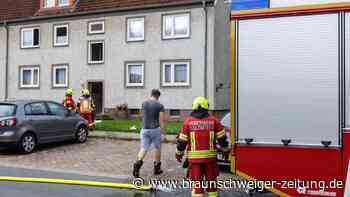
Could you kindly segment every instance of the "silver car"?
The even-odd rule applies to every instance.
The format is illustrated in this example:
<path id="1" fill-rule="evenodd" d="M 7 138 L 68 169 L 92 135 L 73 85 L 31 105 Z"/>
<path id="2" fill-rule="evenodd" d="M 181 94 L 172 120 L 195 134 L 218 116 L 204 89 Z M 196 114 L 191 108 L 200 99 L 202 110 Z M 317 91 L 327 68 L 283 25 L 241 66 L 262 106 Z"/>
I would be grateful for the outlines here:
<path id="1" fill-rule="evenodd" d="M 79 116 L 79 115 L 67 109 L 61 104 L 51 101 L 29 100 L 19 100 L 15 101 L 10 101 L 0 102 L 0 147 L 15 147 L 22 153 L 27 154 L 33 152 L 38 144 L 42 144 L 75 139 L 78 143 L 82 143 L 86 142 L 88 136 L 87 121 Z"/>

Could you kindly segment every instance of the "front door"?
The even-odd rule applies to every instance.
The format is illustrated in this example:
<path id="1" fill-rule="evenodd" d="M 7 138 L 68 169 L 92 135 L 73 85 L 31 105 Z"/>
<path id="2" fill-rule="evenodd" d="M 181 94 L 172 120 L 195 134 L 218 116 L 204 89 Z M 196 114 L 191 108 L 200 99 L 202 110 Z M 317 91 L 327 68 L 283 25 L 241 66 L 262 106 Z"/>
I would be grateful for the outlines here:
<path id="1" fill-rule="evenodd" d="M 97 114 L 101 114 L 103 111 L 103 82 L 88 82 L 88 88 L 91 92 L 92 98 L 95 105 L 95 113 Z"/>

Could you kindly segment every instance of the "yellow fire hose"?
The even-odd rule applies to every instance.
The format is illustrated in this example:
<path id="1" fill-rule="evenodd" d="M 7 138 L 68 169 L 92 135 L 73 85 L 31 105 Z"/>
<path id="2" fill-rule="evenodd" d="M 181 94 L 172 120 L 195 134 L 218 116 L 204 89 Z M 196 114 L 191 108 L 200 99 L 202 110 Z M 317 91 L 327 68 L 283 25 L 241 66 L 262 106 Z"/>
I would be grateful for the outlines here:
<path id="1" fill-rule="evenodd" d="M 151 191 L 153 187 L 147 186 L 137 186 L 133 184 L 105 182 L 90 181 L 72 180 L 59 179 L 41 178 L 34 178 L 14 177 L 10 177 L 0 176 L 0 181 L 18 182 L 37 183 L 57 184 L 72 185 L 88 186 L 93 187 L 103 187 L 107 188 L 126 189 L 136 190 L 147 191 Z"/>

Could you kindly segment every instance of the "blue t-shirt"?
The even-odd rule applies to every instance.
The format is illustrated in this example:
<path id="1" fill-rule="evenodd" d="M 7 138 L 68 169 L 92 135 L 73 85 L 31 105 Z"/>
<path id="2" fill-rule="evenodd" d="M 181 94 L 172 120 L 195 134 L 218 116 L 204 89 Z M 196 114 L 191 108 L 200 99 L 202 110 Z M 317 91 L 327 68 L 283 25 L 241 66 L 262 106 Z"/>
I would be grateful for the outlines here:
<path id="1" fill-rule="evenodd" d="M 143 115 L 142 119 L 143 121 L 142 128 L 145 129 L 152 129 L 159 128 L 160 126 L 159 120 L 160 112 L 164 112 L 164 106 L 157 101 L 155 100 L 146 100 L 142 105 Z"/>

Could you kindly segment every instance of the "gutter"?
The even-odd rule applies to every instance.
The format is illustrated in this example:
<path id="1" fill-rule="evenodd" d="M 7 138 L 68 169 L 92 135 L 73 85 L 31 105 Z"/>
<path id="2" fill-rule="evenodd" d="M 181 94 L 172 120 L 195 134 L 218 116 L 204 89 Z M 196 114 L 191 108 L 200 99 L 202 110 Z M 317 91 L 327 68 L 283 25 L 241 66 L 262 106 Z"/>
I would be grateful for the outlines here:
<path id="1" fill-rule="evenodd" d="M 86 11 L 77 11 L 75 12 L 56 15 L 42 16 L 36 16 L 18 19 L 7 20 L 7 24 L 24 22 L 42 20 L 61 18 L 84 16 L 98 14 L 107 14 L 115 12 L 120 12 L 137 11 L 141 10 L 160 9 L 170 7 L 177 7 L 201 5 L 202 4 L 204 0 L 194 0 L 188 3 L 167 3 L 166 5 L 162 4 L 145 5 L 139 6 L 112 8 L 98 10 Z M 214 0 L 206 0 L 206 4 L 213 5 L 214 5 Z"/>
<path id="2" fill-rule="evenodd" d="M 204 34 L 205 34 L 204 47 L 204 96 L 206 99 L 208 95 L 207 91 L 208 92 L 208 72 L 207 64 L 208 62 L 207 55 L 208 57 L 208 33 L 207 29 L 208 25 L 208 17 L 207 4 L 206 0 L 202 0 L 203 9 L 205 17 Z"/>
<path id="3" fill-rule="evenodd" d="M 8 24 L 5 20 L 3 24 L 6 32 L 6 41 L 5 48 L 6 46 L 5 59 L 5 92 L 4 99 L 7 100 L 8 98 L 8 89 L 9 73 L 9 35 Z"/>

